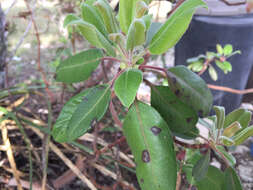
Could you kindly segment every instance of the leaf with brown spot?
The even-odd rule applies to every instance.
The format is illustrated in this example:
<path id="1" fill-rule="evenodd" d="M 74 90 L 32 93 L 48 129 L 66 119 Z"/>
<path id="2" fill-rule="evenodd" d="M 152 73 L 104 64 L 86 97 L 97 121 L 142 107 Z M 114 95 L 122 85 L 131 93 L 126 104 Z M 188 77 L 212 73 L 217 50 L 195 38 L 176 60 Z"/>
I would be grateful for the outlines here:
<path id="1" fill-rule="evenodd" d="M 175 190 L 176 186 L 177 171 L 176 164 L 176 159 L 174 149 L 173 140 L 168 127 L 166 123 L 155 109 L 148 105 L 141 102 L 135 102 L 131 107 L 124 121 L 123 127 L 123 131 L 125 136 L 134 156 L 137 166 L 136 171 L 138 180 L 140 185 L 143 190 Z M 160 134 L 154 136 L 154 129 Z M 161 130 L 156 130 L 159 128 Z"/>
<path id="2" fill-rule="evenodd" d="M 185 137 L 186 133 L 193 131 L 194 131 L 198 119 L 196 112 L 189 106 L 181 101 L 170 89 L 168 86 L 152 86 L 151 89 L 151 104 L 161 115 L 167 123 L 173 133 L 178 136 Z"/>

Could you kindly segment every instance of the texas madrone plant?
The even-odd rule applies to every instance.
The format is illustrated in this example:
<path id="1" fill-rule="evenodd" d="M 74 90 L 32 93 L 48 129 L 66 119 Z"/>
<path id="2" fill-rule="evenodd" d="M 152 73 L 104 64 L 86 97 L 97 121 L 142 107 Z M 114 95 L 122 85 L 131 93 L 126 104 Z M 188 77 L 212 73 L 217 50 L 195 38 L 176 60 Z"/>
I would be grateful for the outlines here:
<path id="1" fill-rule="evenodd" d="M 65 83 L 74 83 L 85 81 L 98 66 L 102 62 L 107 60 L 112 61 L 120 67 L 110 82 L 86 89 L 73 97 L 65 104 L 53 128 L 53 138 L 59 142 L 72 142 L 87 132 L 94 124 L 102 119 L 110 104 L 113 96 L 117 97 L 128 112 L 124 120 L 122 128 L 124 134 L 134 156 L 138 181 L 142 190 L 175 190 L 179 171 L 185 173 L 189 184 L 200 190 L 238 190 L 242 189 L 240 181 L 234 169 L 235 163 L 234 157 L 226 151 L 227 147 L 239 145 L 253 134 L 253 126 L 248 127 L 251 117 L 251 113 L 243 109 L 239 109 L 225 116 L 225 111 L 223 107 L 215 106 L 216 116 L 209 116 L 213 101 L 212 95 L 206 84 L 199 76 L 183 66 L 178 66 L 167 69 L 147 65 L 146 55 L 157 55 L 162 54 L 175 45 L 187 29 L 196 8 L 207 6 L 202 0 L 180 0 L 170 13 L 168 19 L 163 23 L 152 22 L 153 17 L 147 13 L 151 0 L 120 0 L 118 16 L 113 10 L 107 0 L 86 0 L 81 6 L 81 15 L 68 14 L 64 22 L 64 27 L 76 27 L 80 33 L 94 48 L 82 51 L 62 61 L 56 70 L 56 80 Z M 155 85 L 143 78 L 143 73 L 151 71 L 160 72 L 168 82 L 167 86 Z M 151 101 L 150 105 L 140 101 L 136 97 L 139 86 L 143 81 L 151 87 Z M 225 169 L 222 170 L 210 165 L 210 155 L 212 151 L 225 165 Z M 210 131 L 208 137 L 202 136 L 196 126 L 199 122 Z M 201 144 L 186 144 L 184 140 L 191 140 L 196 143 L 196 137 L 205 141 Z M 203 147 L 206 151 L 200 151 Z"/>

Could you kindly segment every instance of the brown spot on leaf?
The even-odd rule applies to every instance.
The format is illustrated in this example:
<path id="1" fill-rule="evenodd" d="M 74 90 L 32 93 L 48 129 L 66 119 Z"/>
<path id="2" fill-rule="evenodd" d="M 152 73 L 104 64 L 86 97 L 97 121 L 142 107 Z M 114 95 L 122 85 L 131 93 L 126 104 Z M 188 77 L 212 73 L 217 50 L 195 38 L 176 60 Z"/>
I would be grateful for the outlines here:
<path id="1" fill-rule="evenodd" d="M 97 89 L 99 90 L 103 90 L 107 87 L 103 86 L 98 86 Z"/>
<path id="2" fill-rule="evenodd" d="M 160 134 L 162 130 L 161 128 L 155 126 L 151 128 L 152 133 L 156 136 Z"/>
<path id="3" fill-rule="evenodd" d="M 178 98 L 180 95 L 180 90 L 177 89 L 175 92 L 175 94 Z"/>
<path id="4" fill-rule="evenodd" d="M 144 179 L 142 177 L 140 181 L 142 183 L 144 183 Z"/>
<path id="5" fill-rule="evenodd" d="M 90 127 L 93 128 L 95 127 L 97 123 L 97 119 L 95 117 L 90 123 Z"/>
<path id="6" fill-rule="evenodd" d="M 188 118 L 186 118 L 187 123 L 189 123 L 194 119 L 190 117 Z"/>
<path id="7" fill-rule="evenodd" d="M 203 117 L 203 110 L 199 110 L 198 112 L 198 116 L 201 117 Z"/>
<path id="8" fill-rule="evenodd" d="M 176 85 L 177 81 L 178 80 L 174 77 L 172 77 L 171 80 L 174 85 Z"/>
<path id="9" fill-rule="evenodd" d="M 83 101 L 87 102 L 88 100 L 89 99 L 85 96 L 83 99 Z"/>
<path id="10" fill-rule="evenodd" d="M 150 162 L 150 155 L 148 151 L 149 150 L 144 150 L 142 153 L 142 158 L 143 162 L 147 163 Z"/>

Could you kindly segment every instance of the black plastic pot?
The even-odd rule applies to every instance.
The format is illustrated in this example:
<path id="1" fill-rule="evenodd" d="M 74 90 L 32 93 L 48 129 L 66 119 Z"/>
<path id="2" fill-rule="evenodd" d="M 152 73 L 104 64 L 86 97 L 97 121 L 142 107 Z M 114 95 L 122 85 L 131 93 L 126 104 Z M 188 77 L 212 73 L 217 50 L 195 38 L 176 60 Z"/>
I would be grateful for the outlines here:
<path id="1" fill-rule="evenodd" d="M 233 16 L 194 16 L 191 24 L 188 30 L 176 46 L 175 51 L 175 65 L 187 65 L 186 60 L 189 58 L 198 56 L 200 54 L 205 54 L 206 51 L 216 51 L 216 44 L 220 44 L 224 46 L 226 44 L 232 44 L 235 50 L 241 50 L 242 54 L 231 57 L 228 61 L 230 61 L 234 71 L 225 75 L 220 69 L 216 68 L 218 72 L 218 81 L 212 81 L 207 71 L 203 76 L 204 80 L 208 83 L 218 85 L 225 86 L 237 89 L 245 89 L 253 62 L 253 14 L 247 14 L 249 15 Z M 227 113 L 239 107 L 242 99 L 242 95 L 233 94 L 225 92 L 212 90 L 214 97 L 214 105 L 220 105 L 225 107 Z"/>

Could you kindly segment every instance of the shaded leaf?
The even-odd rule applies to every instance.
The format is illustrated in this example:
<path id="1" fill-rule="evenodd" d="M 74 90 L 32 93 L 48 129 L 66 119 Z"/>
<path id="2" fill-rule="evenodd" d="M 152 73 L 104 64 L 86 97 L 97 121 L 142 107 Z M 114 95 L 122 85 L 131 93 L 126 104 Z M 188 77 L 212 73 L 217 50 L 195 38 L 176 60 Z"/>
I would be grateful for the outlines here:
<path id="1" fill-rule="evenodd" d="M 65 135 L 65 139 L 62 141 L 68 142 L 72 141 L 86 133 L 89 128 L 91 127 L 98 121 L 102 118 L 106 111 L 109 103 L 110 97 L 110 85 L 100 85 L 92 88 L 89 91 L 83 98 L 83 101 L 79 104 L 77 108 L 74 112 L 68 124 L 67 129 L 63 132 L 67 133 Z"/>
<path id="2" fill-rule="evenodd" d="M 187 67 L 183 66 L 177 66 L 169 69 L 168 75 L 169 79 L 168 81 L 171 89 L 181 101 L 188 105 L 197 112 L 198 116 L 200 117 L 204 117 L 208 115 L 211 109 L 213 101 L 213 98 L 210 90 L 207 86 L 204 80 L 199 76 L 188 69 Z"/>
<path id="3" fill-rule="evenodd" d="M 233 168 L 230 167 L 225 170 L 225 179 L 222 190 L 243 190 L 242 187 L 240 180 L 238 176 Z"/>
<path id="4" fill-rule="evenodd" d="M 114 89 L 117 96 L 120 100 L 124 106 L 129 107 L 133 102 L 135 100 L 136 94 L 140 85 L 142 81 L 142 73 L 140 70 L 136 69 L 128 69 L 120 75 L 116 80 L 114 85 Z"/>
<path id="5" fill-rule="evenodd" d="M 177 97 L 167 86 L 152 86 L 151 89 L 151 104 L 161 115 L 167 123 L 167 124 L 170 128 L 172 132 L 179 136 L 191 131 L 194 129 L 196 124 L 198 120 L 198 117 L 195 111 L 179 99 Z"/>
<path id="6" fill-rule="evenodd" d="M 83 100 L 84 97 L 89 93 L 91 89 L 87 89 L 85 90 L 71 98 L 64 106 L 61 111 L 53 127 L 52 135 L 55 141 L 59 142 L 63 142 L 67 140 L 68 138 L 66 130 L 67 130 L 68 124 L 70 120 L 78 106 Z"/>
<path id="7" fill-rule="evenodd" d="M 176 159 L 174 149 L 173 140 L 168 127 L 166 123 L 155 109 L 141 102 L 135 102 L 131 107 L 125 119 L 123 127 L 123 131 L 125 136 L 134 156 L 137 166 L 136 170 L 138 181 L 140 185 L 143 190 L 149 189 L 156 190 L 175 190 L 176 186 L 177 172 Z"/>
<path id="8" fill-rule="evenodd" d="M 242 128 L 244 128 L 248 127 L 248 126 L 250 122 L 252 113 L 250 111 L 240 108 L 241 109 L 237 109 L 230 113 L 226 116 L 224 124 L 224 128 L 226 128 L 236 121 L 238 121 L 240 124 Z"/>
<path id="9" fill-rule="evenodd" d="M 79 53 L 64 60 L 59 63 L 61 64 L 57 67 L 56 74 L 56 80 L 62 82 L 69 83 L 80 82 L 85 80 L 88 79 L 91 74 L 97 67 L 98 66 L 103 55 L 101 50 L 97 49 L 91 49 Z"/>
<path id="10" fill-rule="evenodd" d="M 144 21 L 145 20 L 139 19 L 135 19 L 131 24 L 128 31 L 127 38 L 127 44 L 126 49 L 129 50 L 133 50 L 134 48 L 135 47 L 144 44 L 145 40 L 146 25 Z"/>
<path id="11" fill-rule="evenodd" d="M 216 113 L 217 120 L 216 125 L 216 126 L 218 129 L 222 129 L 224 125 L 225 117 L 225 111 L 224 107 L 218 106 L 214 106 L 213 108 Z"/>
<path id="12" fill-rule="evenodd" d="M 197 189 L 200 190 L 223 190 L 222 187 L 223 182 L 224 184 L 224 179 L 225 177 L 223 173 L 217 168 L 213 166 L 209 166 L 206 176 L 201 180 L 196 183 Z"/>
<path id="13" fill-rule="evenodd" d="M 198 161 L 194 166 L 192 172 L 192 174 L 195 180 L 198 181 L 202 180 L 206 175 L 207 173 L 210 161 L 210 150 L 208 150 L 208 153 L 203 156 L 203 157 L 198 160 Z"/>
<path id="14" fill-rule="evenodd" d="M 174 46 L 186 31 L 189 25 L 196 8 L 201 6 L 206 8 L 206 4 L 201 0 L 189 0 L 184 2 L 177 8 L 163 25 L 154 36 L 149 46 L 149 49 L 152 54 L 161 54 L 165 52 L 170 48 Z"/>

